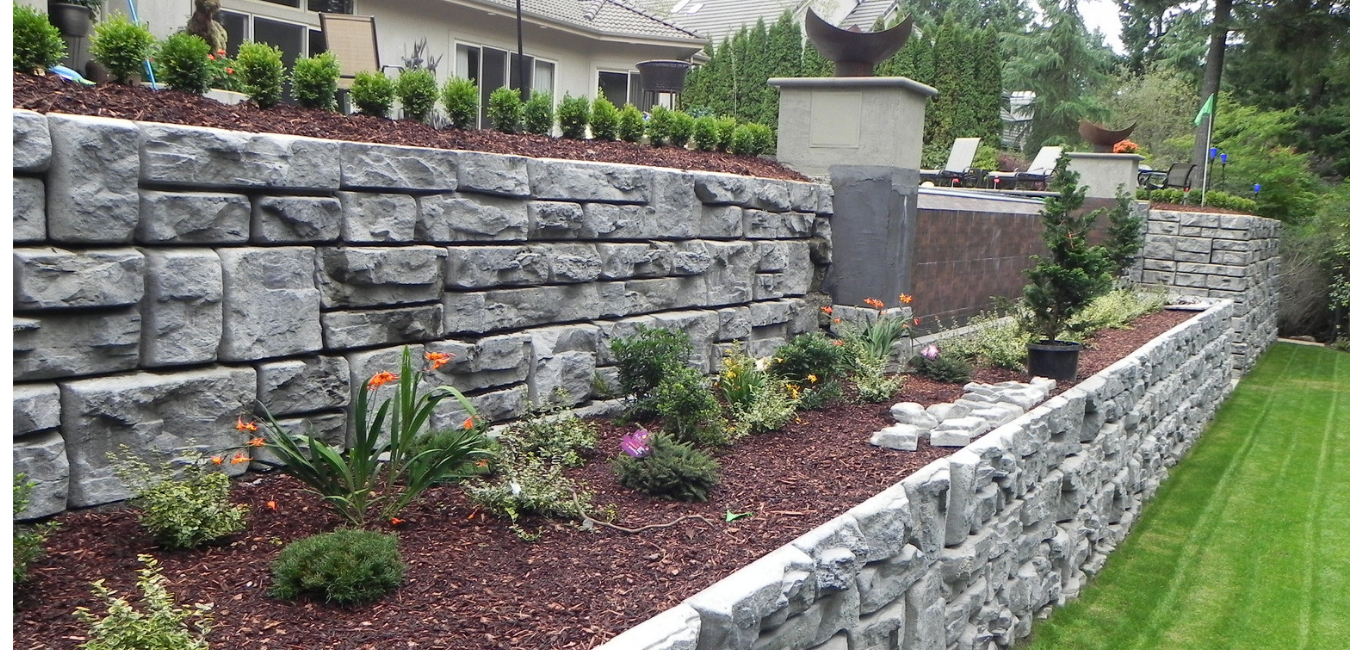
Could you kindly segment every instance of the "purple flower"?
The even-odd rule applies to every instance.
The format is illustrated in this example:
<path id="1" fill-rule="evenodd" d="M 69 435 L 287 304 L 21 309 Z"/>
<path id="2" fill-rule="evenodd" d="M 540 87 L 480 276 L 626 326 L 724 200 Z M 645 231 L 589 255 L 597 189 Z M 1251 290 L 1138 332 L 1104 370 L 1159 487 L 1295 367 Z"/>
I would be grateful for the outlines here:
<path id="1" fill-rule="evenodd" d="M 620 444 L 622 451 L 635 458 L 640 458 L 644 457 L 650 453 L 650 448 L 646 443 L 651 434 L 645 429 L 640 429 L 623 437 Z"/>
<path id="2" fill-rule="evenodd" d="M 936 346 L 930 344 L 923 349 L 920 354 L 925 358 L 929 360 L 934 360 L 939 356 L 940 352 Z"/>

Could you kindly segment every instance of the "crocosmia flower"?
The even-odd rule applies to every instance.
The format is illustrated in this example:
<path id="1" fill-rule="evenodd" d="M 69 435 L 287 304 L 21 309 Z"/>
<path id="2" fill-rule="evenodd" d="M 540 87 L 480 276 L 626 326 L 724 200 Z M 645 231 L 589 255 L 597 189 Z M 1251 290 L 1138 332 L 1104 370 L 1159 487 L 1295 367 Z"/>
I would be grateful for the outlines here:
<path id="1" fill-rule="evenodd" d="M 623 436 L 620 445 L 623 452 L 635 458 L 641 458 L 647 456 L 650 452 L 650 448 L 647 444 L 650 434 L 646 429 L 640 429 L 632 433 Z"/>
<path id="2" fill-rule="evenodd" d="M 376 388 L 390 382 L 398 380 L 398 375 L 387 371 L 383 371 L 375 375 L 369 380 L 368 384 L 370 388 Z"/>
<path id="3" fill-rule="evenodd" d="M 923 349 L 920 354 L 925 358 L 929 360 L 934 360 L 939 356 L 940 352 L 937 346 L 930 344 Z"/>

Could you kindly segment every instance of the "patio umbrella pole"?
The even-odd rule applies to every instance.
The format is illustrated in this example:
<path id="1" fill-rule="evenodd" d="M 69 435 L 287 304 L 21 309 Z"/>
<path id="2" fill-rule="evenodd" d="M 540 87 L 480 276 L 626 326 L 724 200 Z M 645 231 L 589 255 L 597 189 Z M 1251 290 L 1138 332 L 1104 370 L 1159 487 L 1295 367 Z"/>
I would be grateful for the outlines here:
<path id="1" fill-rule="evenodd" d="M 144 61 L 145 69 L 153 90 L 158 90 L 156 81 L 155 80 L 152 67 L 148 59 Z M 139 24 L 134 0 L 128 0 L 128 5 L 130 9 L 132 21 Z"/>
<path id="2" fill-rule="evenodd" d="M 517 33 L 518 55 L 516 66 L 516 75 L 521 94 L 522 99 L 529 99 L 529 90 L 526 86 L 524 76 L 523 28 L 522 11 L 522 0 L 516 0 L 516 21 Z"/>

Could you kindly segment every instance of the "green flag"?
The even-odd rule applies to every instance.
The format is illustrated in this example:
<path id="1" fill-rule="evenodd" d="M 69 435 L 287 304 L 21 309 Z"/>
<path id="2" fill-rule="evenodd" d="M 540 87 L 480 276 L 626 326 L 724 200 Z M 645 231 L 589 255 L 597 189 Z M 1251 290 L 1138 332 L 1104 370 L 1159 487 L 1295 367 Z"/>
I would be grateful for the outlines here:
<path id="1" fill-rule="evenodd" d="M 1206 115 L 1209 115 L 1213 113 L 1214 105 L 1214 94 L 1211 94 L 1202 106 L 1194 119 L 1194 125 L 1199 126 Z"/>

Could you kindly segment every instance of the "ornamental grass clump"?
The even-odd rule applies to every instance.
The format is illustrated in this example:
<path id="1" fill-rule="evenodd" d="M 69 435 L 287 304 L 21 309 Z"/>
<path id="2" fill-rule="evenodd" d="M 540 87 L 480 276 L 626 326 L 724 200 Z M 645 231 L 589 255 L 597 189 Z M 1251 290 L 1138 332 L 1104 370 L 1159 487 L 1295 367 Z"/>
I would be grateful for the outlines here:
<path id="1" fill-rule="evenodd" d="M 90 52 L 94 58 L 106 68 L 116 83 L 127 85 L 144 70 L 156 40 L 147 27 L 130 21 L 124 14 L 118 13 L 97 24 L 90 40 Z"/>
<path id="2" fill-rule="evenodd" d="M 304 596 L 319 598 L 326 602 L 347 605 L 371 602 L 395 590 L 403 584 L 407 567 L 398 548 L 398 538 L 390 533 L 362 530 L 339 530 L 300 539 L 286 546 L 271 566 L 274 582 L 270 593 L 277 598 L 291 600 Z"/>
<path id="3" fill-rule="evenodd" d="M 617 140 L 620 112 L 604 95 L 600 95 L 593 101 L 590 117 L 590 127 L 592 136 L 597 140 L 608 141 Z"/>
<path id="4" fill-rule="evenodd" d="M 567 92 L 558 105 L 557 112 L 559 126 L 563 137 L 570 139 L 585 139 L 588 124 L 590 119 L 591 103 L 584 97 L 573 97 Z"/>
<path id="5" fill-rule="evenodd" d="M 42 71 L 59 63 L 65 55 L 66 47 L 59 30 L 51 24 L 46 14 L 25 5 L 14 3 L 13 8 L 13 51 L 14 71 L 29 74 Z"/>
<path id="6" fill-rule="evenodd" d="M 140 509 L 139 518 L 142 525 L 162 548 L 173 550 L 195 548 L 221 539 L 247 527 L 248 506 L 232 504 L 229 498 L 230 479 L 218 469 L 226 464 L 233 465 L 246 464 L 252 459 L 241 450 L 231 454 L 214 456 L 209 460 L 190 452 L 177 462 L 167 460 L 153 465 L 132 453 L 124 444 L 117 453 L 107 454 L 117 476 L 134 495 L 134 504 Z"/>
<path id="7" fill-rule="evenodd" d="M 156 60 L 157 81 L 161 82 L 174 90 L 202 96 L 210 87 L 211 79 L 210 61 L 211 53 L 209 44 L 200 37 L 182 32 L 170 36 L 161 44 Z"/>
<path id="8" fill-rule="evenodd" d="M 546 92 L 534 92 L 524 105 L 522 111 L 522 124 L 525 132 L 536 135 L 547 136 L 552 134 L 554 119 L 553 99 L 551 94 Z"/>
<path id="9" fill-rule="evenodd" d="M 142 554 L 136 557 L 145 565 L 138 572 L 137 586 L 141 596 L 138 602 L 139 610 L 125 598 L 117 597 L 116 592 L 106 587 L 101 579 L 93 583 L 94 595 L 105 604 L 107 613 L 102 619 L 95 616 L 85 607 L 78 607 L 74 613 L 75 619 L 90 627 L 80 648 L 84 650 L 205 650 L 209 647 L 206 638 L 212 629 L 211 604 L 197 604 L 192 607 L 178 607 L 173 596 L 167 589 L 167 580 L 161 575 L 158 562 L 151 556 Z"/>
<path id="10" fill-rule="evenodd" d="M 440 98 L 448 119 L 457 128 L 464 130 L 475 128 L 479 111 L 479 91 L 476 82 L 470 79 L 450 78 L 441 90 Z"/>
<path id="11" fill-rule="evenodd" d="M 504 133 L 512 134 L 520 131 L 523 105 L 519 90 L 505 87 L 494 90 L 489 97 L 487 115 L 494 129 Z"/>
<path id="12" fill-rule="evenodd" d="M 630 143 L 641 143 L 646 131 L 646 123 L 641 111 L 630 103 L 625 105 L 620 112 L 617 130 L 617 134 L 620 140 Z"/>
<path id="13" fill-rule="evenodd" d="M 284 72 L 280 49 L 270 45 L 250 41 L 240 45 L 236 60 L 241 86 L 246 94 L 261 108 L 270 108 L 279 103 L 282 95 Z"/>
<path id="14" fill-rule="evenodd" d="M 389 115 L 396 93 L 396 83 L 382 72 L 362 71 L 356 74 L 350 90 L 350 95 L 352 102 L 362 114 L 383 118 Z"/>
<path id="15" fill-rule="evenodd" d="M 648 494 L 675 500 L 700 502 L 707 501 L 710 491 L 720 482 L 720 464 L 703 452 L 664 433 L 649 434 L 646 430 L 640 430 L 625 437 L 621 445 L 622 454 L 616 457 L 613 462 L 616 473 L 621 484 Z"/>
<path id="16" fill-rule="evenodd" d="M 311 57 L 304 57 L 297 60 L 293 66 L 291 87 L 293 96 L 302 107 L 333 111 L 336 107 L 336 98 L 340 70 L 337 57 L 329 50 Z"/>
<path id="17" fill-rule="evenodd" d="M 435 106 L 438 90 L 434 73 L 426 69 L 408 69 L 400 73 L 396 83 L 396 93 L 399 99 L 404 118 L 420 122 L 426 122 Z"/>

